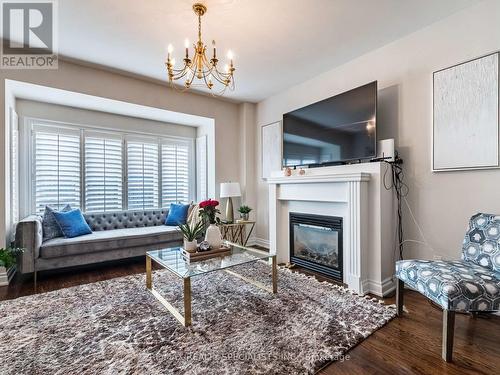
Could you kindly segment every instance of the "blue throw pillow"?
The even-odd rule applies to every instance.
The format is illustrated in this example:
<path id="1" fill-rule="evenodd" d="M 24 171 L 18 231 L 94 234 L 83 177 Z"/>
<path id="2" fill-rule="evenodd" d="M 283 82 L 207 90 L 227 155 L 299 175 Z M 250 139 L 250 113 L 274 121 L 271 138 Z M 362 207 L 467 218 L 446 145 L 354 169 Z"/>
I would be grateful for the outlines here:
<path id="1" fill-rule="evenodd" d="M 80 209 L 76 209 L 66 212 L 53 212 L 55 218 L 62 232 L 66 238 L 71 238 L 76 237 L 87 234 L 91 234 L 92 232 L 85 219 Z"/>
<path id="2" fill-rule="evenodd" d="M 172 203 L 170 206 L 169 212 L 165 222 L 166 225 L 171 226 L 175 226 L 186 223 L 188 212 L 190 205 L 178 204 Z"/>
<path id="3" fill-rule="evenodd" d="M 55 210 L 49 206 L 46 206 L 42 221 L 43 235 L 43 242 L 54 238 L 63 237 L 63 234 L 56 220 L 55 219 L 54 214 Z M 70 205 L 66 205 L 61 211 L 65 212 L 71 210 Z"/>

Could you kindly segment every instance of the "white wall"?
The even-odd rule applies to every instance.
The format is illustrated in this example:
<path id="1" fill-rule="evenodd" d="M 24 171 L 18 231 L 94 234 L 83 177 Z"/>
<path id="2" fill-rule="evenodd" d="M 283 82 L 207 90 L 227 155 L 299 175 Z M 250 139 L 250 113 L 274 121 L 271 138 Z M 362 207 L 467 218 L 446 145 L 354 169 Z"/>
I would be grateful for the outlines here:
<path id="1" fill-rule="evenodd" d="M 150 133 L 189 138 L 196 139 L 197 131 L 196 127 L 166 123 L 142 118 L 137 118 L 109 113 L 40 102 L 20 99 L 16 100 L 16 110 L 21 122 L 26 117 L 32 117 L 47 120 L 65 122 L 70 124 L 99 127 L 116 130 Z"/>
<path id="2" fill-rule="evenodd" d="M 10 79 L 101 97 L 157 108 L 207 117 L 215 119 L 215 172 L 216 194 L 218 196 L 218 184 L 222 181 L 240 181 L 241 177 L 240 158 L 241 147 L 238 141 L 240 137 L 240 104 L 192 93 L 181 93 L 170 89 L 167 85 L 144 80 L 105 70 L 63 61 L 59 61 L 59 69 L 51 71 L 37 70 L 0 70 L 0 102 L 5 102 L 7 106 L 0 106 L 0 118 L 5 119 L 0 127 L 0 141 L 3 145 L 0 160 L 0 247 L 6 243 L 6 232 L 10 227 L 8 211 L 10 209 L 9 148 L 8 114 L 6 110 L 9 105 L 13 106 L 12 98 L 5 98 L 5 80 Z"/>
<path id="3" fill-rule="evenodd" d="M 281 119 L 282 114 L 377 79 L 379 86 L 379 116 L 378 129 L 380 138 L 394 137 L 399 151 L 405 162 L 406 181 L 410 190 L 408 201 L 428 241 L 434 249 L 418 245 L 408 245 L 406 257 L 432 258 L 435 254 L 448 258 L 458 258 L 466 224 L 469 217 L 479 211 L 500 213 L 500 170 L 470 171 L 438 173 L 431 173 L 432 87 L 432 72 L 500 49 L 500 0 L 488 0 L 374 51 L 263 101 L 257 105 L 257 156 L 260 157 L 260 127 L 264 125 Z M 257 165 L 258 220 L 257 237 L 268 239 L 268 218 L 267 185 L 260 179 L 260 158 Z M 406 208 L 404 209 L 406 238 L 422 240 Z"/>

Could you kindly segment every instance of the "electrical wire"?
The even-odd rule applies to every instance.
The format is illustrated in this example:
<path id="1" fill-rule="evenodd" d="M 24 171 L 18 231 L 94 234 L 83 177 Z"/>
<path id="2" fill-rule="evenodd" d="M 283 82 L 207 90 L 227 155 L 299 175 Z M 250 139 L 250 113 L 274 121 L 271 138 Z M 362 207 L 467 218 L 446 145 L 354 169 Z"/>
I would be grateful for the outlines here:
<path id="1" fill-rule="evenodd" d="M 402 166 L 403 162 L 396 150 L 394 161 L 384 161 L 388 166 L 384 173 L 383 180 L 385 189 L 390 190 L 394 189 L 397 202 L 397 226 L 396 231 L 397 241 L 395 246 L 399 253 L 399 259 L 403 259 L 404 251 L 404 245 L 407 243 L 415 243 L 427 246 L 435 253 L 436 252 L 432 245 L 428 242 L 422 229 L 415 217 L 407 198 L 409 191 L 409 187 L 404 181 L 404 172 Z M 403 201 L 408 211 L 411 218 L 415 224 L 423 241 L 408 239 L 404 240 L 404 235 L 402 219 L 403 218 L 402 205 Z M 387 175 L 390 168 L 391 172 L 391 180 L 389 184 L 387 182 Z"/>
<path id="2" fill-rule="evenodd" d="M 397 202 L 397 223 L 396 227 L 397 243 L 397 248 L 399 252 L 399 259 L 403 259 L 404 245 L 404 233 L 402 219 L 403 219 L 402 204 L 409 192 L 409 188 L 404 181 L 403 160 L 401 159 L 396 150 L 394 161 L 383 161 L 388 164 L 388 167 L 384 173 L 383 180 L 384 186 L 386 190 L 394 190 Z M 391 172 L 391 178 L 389 184 L 387 180 L 387 175 L 390 168 Z"/>

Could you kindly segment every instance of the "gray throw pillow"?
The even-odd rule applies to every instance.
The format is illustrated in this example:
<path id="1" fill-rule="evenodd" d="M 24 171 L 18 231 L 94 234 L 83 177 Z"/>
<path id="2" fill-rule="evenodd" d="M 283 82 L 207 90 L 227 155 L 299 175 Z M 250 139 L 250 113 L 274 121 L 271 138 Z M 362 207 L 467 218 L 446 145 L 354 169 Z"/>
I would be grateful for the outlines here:
<path id="1" fill-rule="evenodd" d="M 63 234 L 58 223 L 57 222 L 53 213 L 56 210 L 46 205 L 45 210 L 43 217 L 42 225 L 43 231 L 43 241 L 46 241 L 55 238 L 59 237 L 63 237 Z M 66 205 L 61 211 L 65 212 L 71 210 L 70 205 Z"/>

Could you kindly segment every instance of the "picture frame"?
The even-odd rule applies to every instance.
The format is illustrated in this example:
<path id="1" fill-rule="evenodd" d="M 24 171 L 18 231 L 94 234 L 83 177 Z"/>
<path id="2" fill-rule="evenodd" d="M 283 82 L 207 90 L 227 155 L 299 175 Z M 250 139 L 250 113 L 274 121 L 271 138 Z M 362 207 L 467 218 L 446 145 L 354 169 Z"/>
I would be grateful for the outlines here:
<path id="1" fill-rule="evenodd" d="M 261 177 L 265 180 L 272 176 L 272 172 L 281 170 L 282 164 L 282 122 L 281 120 L 262 126 L 261 129 Z"/>
<path id="2" fill-rule="evenodd" d="M 500 54 L 498 51 L 433 72 L 433 117 L 432 140 L 432 172 L 500 168 L 499 147 L 499 130 L 500 85 L 499 64 Z"/>

